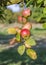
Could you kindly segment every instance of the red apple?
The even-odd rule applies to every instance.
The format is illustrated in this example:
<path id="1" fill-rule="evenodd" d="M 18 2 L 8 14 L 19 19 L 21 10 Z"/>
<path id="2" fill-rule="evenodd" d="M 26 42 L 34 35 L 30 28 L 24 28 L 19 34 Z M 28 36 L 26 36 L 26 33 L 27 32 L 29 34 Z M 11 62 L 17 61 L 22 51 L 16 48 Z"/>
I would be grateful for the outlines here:
<path id="1" fill-rule="evenodd" d="M 27 39 L 30 35 L 30 31 L 27 29 L 22 29 L 20 33 L 21 37 L 25 39 Z"/>
<path id="2" fill-rule="evenodd" d="M 23 27 L 22 29 L 26 29 L 30 30 L 32 28 L 32 24 L 29 22 L 27 22 Z"/>
<path id="3" fill-rule="evenodd" d="M 20 23 L 24 23 L 25 24 L 27 20 L 25 20 L 27 19 L 21 16 L 18 16 L 18 22 Z"/>
<path id="4" fill-rule="evenodd" d="M 27 22 L 26 18 L 23 17 L 22 19 L 22 23 L 26 24 L 25 23 Z"/>
<path id="5" fill-rule="evenodd" d="M 22 16 L 18 16 L 18 22 L 21 23 L 22 23 Z"/>
<path id="6" fill-rule="evenodd" d="M 26 17 L 30 16 L 30 9 L 28 8 L 24 10 L 23 10 L 22 14 L 25 18 Z"/>

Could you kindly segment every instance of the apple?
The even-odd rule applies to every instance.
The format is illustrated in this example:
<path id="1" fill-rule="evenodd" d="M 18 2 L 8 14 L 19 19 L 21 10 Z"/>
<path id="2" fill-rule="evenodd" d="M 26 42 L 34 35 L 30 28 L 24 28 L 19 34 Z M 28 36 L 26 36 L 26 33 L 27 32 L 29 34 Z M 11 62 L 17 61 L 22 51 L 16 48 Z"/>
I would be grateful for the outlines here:
<path id="1" fill-rule="evenodd" d="M 22 16 L 18 16 L 18 22 L 21 23 L 22 23 Z"/>
<path id="2" fill-rule="evenodd" d="M 25 20 L 27 19 L 21 16 L 18 16 L 18 22 L 21 23 L 26 23 L 27 20 Z"/>
<path id="3" fill-rule="evenodd" d="M 22 14 L 25 18 L 26 17 L 30 16 L 30 12 L 31 12 L 29 8 L 26 9 L 25 8 L 22 12 Z"/>
<path id="4" fill-rule="evenodd" d="M 27 29 L 22 29 L 20 33 L 21 37 L 25 39 L 27 39 L 30 35 L 30 31 Z"/>
<path id="5" fill-rule="evenodd" d="M 26 18 L 23 17 L 22 19 L 22 23 L 25 24 L 27 22 Z"/>
<path id="6" fill-rule="evenodd" d="M 28 29 L 28 30 L 32 29 L 32 24 L 29 22 L 27 22 L 23 27 L 22 29 Z"/>

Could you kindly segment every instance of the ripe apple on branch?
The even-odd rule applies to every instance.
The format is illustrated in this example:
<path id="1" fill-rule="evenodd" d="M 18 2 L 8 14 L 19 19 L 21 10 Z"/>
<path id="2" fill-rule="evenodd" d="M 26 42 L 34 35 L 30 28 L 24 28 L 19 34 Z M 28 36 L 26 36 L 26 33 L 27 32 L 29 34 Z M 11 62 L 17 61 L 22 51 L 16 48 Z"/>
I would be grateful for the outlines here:
<path id="1" fill-rule="evenodd" d="M 32 28 L 32 24 L 29 22 L 28 22 L 24 25 L 23 26 L 21 29 L 19 27 L 9 28 L 8 30 L 8 34 L 10 31 L 10 34 L 15 34 L 13 33 L 18 34 L 21 36 L 21 37 L 25 39 L 26 38 L 30 37 L 31 32 L 30 31 Z M 15 39 L 17 38 L 12 38 L 14 39 L 10 40 L 10 45 L 11 43 L 11 42 L 14 43 L 12 42 L 13 40 L 15 44 Z M 14 32 L 15 30 L 16 32 L 17 33 Z M 13 30 L 13 31 L 12 32 L 12 30 Z"/>
<path id="2" fill-rule="evenodd" d="M 19 14 L 17 18 L 19 23 L 21 23 L 26 24 L 24 23 L 29 22 L 27 20 L 30 15 L 31 15 L 32 11 L 28 8 L 24 9 L 21 13 L 21 17 Z"/>
<path id="3" fill-rule="evenodd" d="M 29 17 L 31 13 L 30 9 L 26 9 L 22 11 L 22 16 L 18 16 L 18 23 L 22 23 L 23 25 L 23 23 L 25 24 L 21 27 L 23 28 L 15 27 L 10 30 L 8 30 L 8 34 L 10 31 L 11 34 L 15 34 L 15 37 L 14 38 L 10 40 L 10 45 L 12 45 L 16 43 L 20 43 L 19 42 L 23 44 L 21 45 L 17 48 L 18 53 L 21 55 L 23 55 L 25 51 L 26 51 L 26 53 L 30 58 L 34 60 L 38 58 L 37 57 L 36 50 L 35 52 L 32 48 L 31 50 L 32 46 L 35 46 L 36 44 L 35 40 L 32 38 L 31 39 L 31 34 L 32 24 L 31 23 L 27 21 L 28 15 Z M 14 33 L 15 32 L 17 33 Z M 25 50 L 25 49 L 26 49 L 26 50 Z"/>

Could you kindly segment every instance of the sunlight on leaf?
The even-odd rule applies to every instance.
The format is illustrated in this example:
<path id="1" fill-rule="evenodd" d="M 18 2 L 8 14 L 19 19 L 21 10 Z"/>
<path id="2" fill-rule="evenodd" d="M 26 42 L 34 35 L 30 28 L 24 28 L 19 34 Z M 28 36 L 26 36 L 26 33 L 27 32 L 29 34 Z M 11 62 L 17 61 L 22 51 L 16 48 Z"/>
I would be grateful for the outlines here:
<path id="1" fill-rule="evenodd" d="M 7 2 L 7 5 L 11 4 L 15 4 L 21 2 L 21 0 L 10 0 L 10 2 Z"/>
<path id="2" fill-rule="evenodd" d="M 37 2 L 38 4 L 42 2 L 44 0 L 37 0 Z"/>
<path id="3" fill-rule="evenodd" d="M 44 6 L 46 6 L 46 0 L 44 0 Z"/>
<path id="4" fill-rule="evenodd" d="M 35 51 L 32 49 L 28 49 L 27 48 L 26 53 L 30 58 L 34 60 L 37 59 L 37 55 Z"/>
<path id="5" fill-rule="evenodd" d="M 26 46 L 22 45 L 18 47 L 18 53 L 21 55 L 23 55 L 25 51 L 25 47 Z"/>
<path id="6" fill-rule="evenodd" d="M 30 46 L 35 46 L 36 44 L 35 40 L 34 39 L 30 37 L 31 38 L 27 39 L 24 43 L 29 45 Z"/>
<path id="7" fill-rule="evenodd" d="M 43 10 L 43 13 L 46 14 L 46 6 Z"/>
<path id="8" fill-rule="evenodd" d="M 20 35 L 21 34 L 17 33 L 16 38 L 17 41 L 20 41 Z"/>
<path id="9" fill-rule="evenodd" d="M 7 30 L 8 34 L 16 34 L 16 32 L 15 28 L 8 28 Z"/>

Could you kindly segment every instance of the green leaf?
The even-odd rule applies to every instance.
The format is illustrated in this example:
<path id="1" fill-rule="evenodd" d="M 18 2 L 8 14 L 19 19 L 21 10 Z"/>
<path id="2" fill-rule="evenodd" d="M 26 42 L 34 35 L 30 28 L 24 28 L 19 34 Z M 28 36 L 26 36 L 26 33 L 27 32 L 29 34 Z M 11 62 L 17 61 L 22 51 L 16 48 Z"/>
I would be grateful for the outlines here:
<path id="1" fill-rule="evenodd" d="M 21 34 L 17 33 L 16 38 L 17 41 L 20 41 L 20 35 Z"/>
<path id="2" fill-rule="evenodd" d="M 43 8 L 39 9 L 41 8 L 34 8 L 31 16 L 31 19 L 37 22 L 40 22 L 42 17 L 42 16 L 43 12 L 42 14 Z"/>
<path id="3" fill-rule="evenodd" d="M 37 59 L 37 55 L 35 51 L 32 49 L 28 49 L 27 48 L 26 53 L 30 58 L 34 60 Z"/>
<path id="4" fill-rule="evenodd" d="M 10 0 L 10 2 L 7 2 L 7 5 L 9 5 L 9 4 L 16 4 L 22 1 L 21 0 Z M 8 0 L 9 1 L 9 0 Z"/>
<path id="5" fill-rule="evenodd" d="M 33 0 L 28 0 L 28 3 L 27 1 L 26 6 L 28 6 L 32 4 L 33 2 Z"/>
<path id="6" fill-rule="evenodd" d="M 22 45 L 18 47 L 18 53 L 21 55 L 23 55 L 25 51 L 25 47 L 26 46 Z"/>
<path id="7" fill-rule="evenodd" d="M 44 14 L 43 12 L 42 17 L 44 19 L 45 18 L 46 19 L 46 14 Z M 43 21 L 43 20 L 42 20 Z"/>
<path id="8" fill-rule="evenodd" d="M 46 6 L 46 0 L 44 0 L 44 6 Z"/>
<path id="9" fill-rule="evenodd" d="M 42 27 L 45 29 L 46 29 L 46 23 L 43 23 Z"/>
<path id="10" fill-rule="evenodd" d="M 46 14 L 46 7 L 44 8 L 43 9 L 43 13 Z"/>
<path id="11" fill-rule="evenodd" d="M 44 0 L 37 0 L 37 2 L 38 4 L 42 2 Z"/>
<path id="12" fill-rule="evenodd" d="M 35 40 L 34 39 L 30 37 L 31 38 L 27 39 L 24 43 L 30 46 L 35 46 L 36 44 Z"/>

